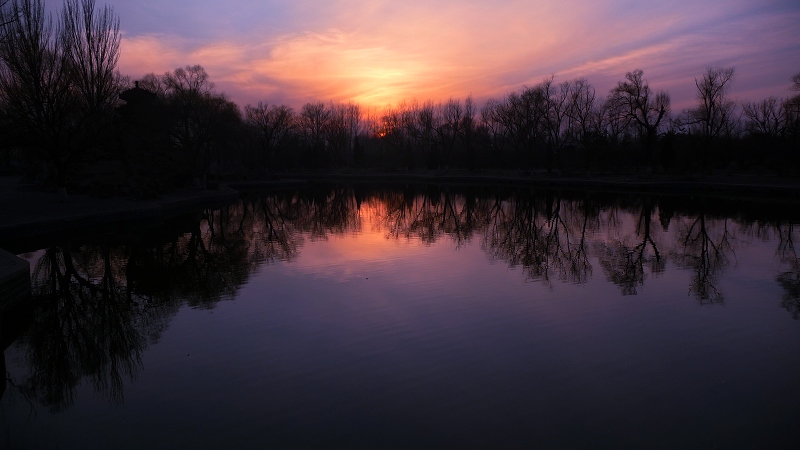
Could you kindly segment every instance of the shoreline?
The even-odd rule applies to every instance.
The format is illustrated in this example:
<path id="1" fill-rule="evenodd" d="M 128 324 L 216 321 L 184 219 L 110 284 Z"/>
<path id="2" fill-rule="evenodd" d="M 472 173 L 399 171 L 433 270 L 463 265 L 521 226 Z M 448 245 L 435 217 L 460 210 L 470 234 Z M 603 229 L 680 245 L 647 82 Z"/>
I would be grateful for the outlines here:
<path id="1" fill-rule="evenodd" d="M 19 189 L 18 177 L 0 177 L 0 210 L 5 211 L 0 217 L 0 249 L 12 241 L 73 232 L 80 229 L 103 227 L 145 220 L 163 220 L 201 208 L 219 206 L 237 201 L 243 193 L 283 187 L 297 187 L 315 183 L 376 184 L 431 184 L 455 186 L 516 187 L 551 189 L 571 191 L 599 191 L 611 193 L 714 197 L 789 203 L 800 202 L 800 179 L 769 179 L 741 176 L 720 176 L 701 179 L 684 179 L 674 176 L 590 175 L 565 175 L 525 174 L 505 172 L 477 173 L 451 171 L 383 172 L 362 171 L 358 172 L 305 172 L 274 174 L 269 178 L 246 180 L 233 180 L 222 183 L 217 190 L 179 189 L 156 199 L 134 200 L 118 197 L 103 198 L 80 194 L 63 201 L 56 193 Z"/>
<path id="2" fill-rule="evenodd" d="M 178 215 L 195 211 L 199 208 L 223 206 L 237 201 L 240 196 L 239 192 L 224 186 L 216 190 L 178 190 L 160 198 L 136 201 L 122 198 L 102 198 L 85 195 L 73 195 L 64 201 L 57 193 L 24 190 L 18 189 L 18 177 L 0 177 L 0 228 L 0 310 L 25 297 L 30 291 L 30 270 L 28 261 L 16 256 L 29 242 L 55 241 L 68 235 L 77 233 L 88 234 L 93 231 L 113 226 L 134 225 L 147 221 L 163 222 Z"/>
<path id="3" fill-rule="evenodd" d="M 251 191 L 279 186 L 302 185 L 310 183 L 346 183 L 431 184 L 465 186 L 527 187 L 576 191 L 587 190 L 599 190 L 611 193 L 619 192 L 629 194 L 634 193 L 668 195 L 720 196 L 730 198 L 765 199 L 775 201 L 800 201 L 800 179 L 791 178 L 781 179 L 774 177 L 767 179 L 751 176 L 719 176 L 688 179 L 671 175 L 615 175 L 609 174 L 571 175 L 528 174 L 487 172 L 481 173 L 436 171 L 422 172 L 382 172 L 357 171 L 353 172 L 304 172 L 277 174 L 272 179 L 229 181 L 224 184 L 236 190 Z"/>
<path id="4" fill-rule="evenodd" d="M 103 198 L 80 194 L 71 196 L 65 200 L 60 198 L 58 193 L 9 189 L 8 180 L 1 180 L 0 185 L 0 210 L 6 212 L 0 216 L 0 249 L 17 246 L 9 244 L 38 239 L 43 240 L 78 232 L 84 233 L 101 228 L 126 224 L 130 225 L 145 221 L 164 221 L 181 214 L 192 212 L 200 208 L 223 206 L 238 201 L 240 192 L 222 185 L 218 190 L 177 190 L 160 198 L 143 200 L 132 200 L 124 198 Z"/>

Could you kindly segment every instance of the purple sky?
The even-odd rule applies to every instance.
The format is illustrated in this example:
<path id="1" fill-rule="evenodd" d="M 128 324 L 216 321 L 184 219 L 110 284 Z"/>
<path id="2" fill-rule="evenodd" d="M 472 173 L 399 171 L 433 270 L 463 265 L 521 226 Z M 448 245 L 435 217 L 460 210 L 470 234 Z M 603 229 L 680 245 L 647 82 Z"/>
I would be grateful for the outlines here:
<path id="1" fill-rule="evenodd" d="M 260 101 L 285 103 L 296 107 L 309 100 L 350 101 L 378 108 L 404 100 L 435 101 L 472 96 L 479 101 L 500 96 L 553 75 L 559 81 L 586 76 L 602 96 L 629 71 L 641 68 L 653 88 L 669 91 L 676 111 L 694 104 L 694 80 L 709 66 L 737 67 L 731 97 L 754 101 L 768 96 L 787 97 L 791 75 L 800 72 L 800 0 L 614 0 L 603 2 L 571 0 L 550 1 L 532 0 L 391 1 L 341 0 L 321 1 L 230 0 L 226 2 L 203 0 L 107 0 L 120 17 L 123 37 L 120 71 L 137 79 L 148 72 L 162 73 L 184 65 L 201 64 L 219 89 L 241 105 Z"/>

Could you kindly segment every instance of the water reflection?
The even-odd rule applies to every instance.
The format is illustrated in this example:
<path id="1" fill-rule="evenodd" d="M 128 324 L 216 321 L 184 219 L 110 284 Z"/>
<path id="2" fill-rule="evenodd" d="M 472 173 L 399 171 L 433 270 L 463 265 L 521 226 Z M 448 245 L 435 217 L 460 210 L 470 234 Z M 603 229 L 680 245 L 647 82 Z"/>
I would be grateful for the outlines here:
<path id="1" fill-rule="evenodd" d="M 638 205 L 638 212 L 631 214 L 637 218 L 635 230 L 632 234 L 616 235 L 609 239 L 599 242 L 595 246 L 603 272 L 608 280 L 620 287 L 623 295 L 636 295 L 638 287 L 643 286 L 647 274 L 659 274 L 665 270 L 665 258 L 662 257 L 655 239 L 658 235 L 654 228 L 659 222 L 653 223 L 654 207 L 652 200 L 647 200 L 642 205 Z M 606 223 L 612 228 L 619 227 L 620 218 L 615 210 Z"/>
<path id="2" fill-rule="evenodd" d="M 36 264 L 33 275 L 33 293 L 38 305 L 33 322 L 25 336 L 26 356 L 30 371 L 22 389 L 55 411 L 72 404 L 75 388 L 83 378 L 90 380 L 98 391 L 103 392 L 112 402 L 119 403 L 123 400 L 123 378 L 134 379 L 141 364 L 141 350 L 146 343 L 139 322 L 139 312 L 134 308 L 125 288 L 121 259 L 112 255 L 109 247 L 94 247 L 74 254 L 68 247 L 47 249 Z"/>
<path id="3" fill-rule="evenodd" d="M 793 224 L 790 224 L 776 227 L 779 241 L 777 253 L 781 260 L 790 268 L 777 276 L 778 282 L 784 290 L 781 304 L 792 316 L 796 320 L 800 318 L 800 262 L 794 244 L 794 228 Z"/>
<path id="4" fill-rule="evenodd" d="M 693 276 L 690 290 L 701 303 L 723 303 L 723 293 L 716 288 L 716 279 L 728 265 L 730 256 L 734 254 L 728 218 L 717 220 L 707 218 L 704 213 L 694 218 L 680 218 L 678 232 L 681 248 L 676 252 L 674 257 L 678 265 L 693 270 Z"/>
<path id="5" fill-rule="evenodd" d="M 747 243 L 737 235 L 776 241 L 776 251 L 783 269 L 776 279 L 784 291 L 782 304 L 796 320 L 800 314 L 800 262 L 794 248 L 794 228 L 791 220 L 743 219 L 739 211 L 712 212 L 701 202 L 692 203 L 692 210 L 682 211 L 674 200 L 651 198 L 618 198 L 586 193 L 574 194 L 520 190 L 491 191 L 406 187 L 393 190 L 338 186 L 295 191 L 286 190 L 244 198 L 239 204 L 184 219 L 176 226 L 119 237 L 67 243 L 40 251 L 33 260 L 34 319 L 18 344 L 23 348 L 29 372 L 13 383 L 21 392 L 58 412 L 73 403 L 77 385 L 86 379 L 112 403 L 123 403 L 125 381 L 135 379 L 142 368 L 142 352 L 157 340 L 183 305 L 211 309 L 222 300 L 231 300 L 262 264 L 298 259 L 306 240 L 326 239 L 330 236 L 377 231 L 390 240 L 418 240 L 429 245 L 445 238 L 459 247 L 475 239 L 490 258 L 521 269 L 529 280 L 553 288 L 558 282 L 587 283 L 598 265 L 604 278 L 618 287 L 623 295 L 638 295 L 650 277 L 660 276 L 672 267 L 692 271 L 689 293 L 701 304 L 722 303 L 726 294 L 717 286 L 721 274 L 736 261 L 736 247 Z"/>
<path id="6" fill-rule="evenodd" d="M 484 248 L 493 259 L 507 261 L 510 266 L 522 266 L 529 278 L 549 285 L 553 277 L 563 281 L 579 283 L 585 282 L 592 272 L 588 251 L 589 243 L 589 233 L 599 228 L 599 211 L 586 199 L 571 201 L 549 196 L 541 197 L 514 196 L 502 202 L 496 202 L 488 216 L 479 220 L 488 225 L 484 233 Z"/>

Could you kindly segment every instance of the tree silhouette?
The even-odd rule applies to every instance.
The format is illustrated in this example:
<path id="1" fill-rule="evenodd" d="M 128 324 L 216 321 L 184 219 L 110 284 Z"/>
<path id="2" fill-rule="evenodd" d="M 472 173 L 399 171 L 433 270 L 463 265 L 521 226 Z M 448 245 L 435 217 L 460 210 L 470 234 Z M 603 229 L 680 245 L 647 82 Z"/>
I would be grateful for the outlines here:
<path id="1" fill-rule="evenodd" d="M 330 113 L 329 120 L 325 128 L 325 132 L 326 138 L 330 146 L 330 152 L 334 160 L 338 164 L 343 164 L 351 161 L 350 156 L 353 151 L 354 141 L 360 130 L 360 107 L 354 103 L 348 104 L 330 105 L 329 109 Z"/>
<path id="2" fill-rule="evenodd" d="M 298 119 L 300 129 L 303 134 L 304 140 L 310 151 L 310 155 L 314 164 L 318 166 L 327 166 L 329 162 L 329 156 L 326 152 L 326 132 L 329 126 L 329 122 L 331 115 L 331 111 L 325 107 L 324 102 L 314 102 L 303 105 Z"/>
<path id="3" fill-rule="evenodd" d="M 277 152 L 282 148 L 289 137 L 289 135 L 296 125 L 296 119 L 294 116 L 294 112 L 290 107 L 281 105 L 269 105 L 265 103 L 259 102 L 257 106 L 246 105 L 245 110 L 245 119 L 247 124 L 257 130 L 260 138 L 260 146 L 263 150 L 263 164 L 266 164 L 269 157 Z"/>
<path id="4" fill-rule="evenodd" d="M 584 78 L 579 78 L 572 83 L 568 112 L 569 120 L 567 132 L 568 140 L 579 146 L 583 151 L 584 167 L 588 171 L 592 164 L 596 145 L 595 142 L 600 134 L 600 125 L 597 121 L 598 113 L 596 102 L 596 92 L 593 86 Z"/>
<path id="5" fill-rule="evenodd" d="M 786 131 L 787 137 L 794 152 L 796 159 L 796 154 L 800 148 L 800 72 L 792 77 L 792 83 L 791 90 L 798 93 L 784 102 L 784 107 L 786 115 Z"/>
<path id="6" fill-rule="evenodd" d="M 216 157 L 217 171 L 220 171 L 221 148 L 226 146 L 227 142 L 236 132 L 241 120 L 239 108 L 222 94 L 216 93 L 207 73 L 201 66 L 195 65 L 176 69 L 172 72 L 165 73 L 162 78 L 166 96 L 166 100 L 172 118 L 171 137 L 177 150 L 181 153 L 184 164 L 180 167 L 188 171 L 187 175 L 196 183 L 205 187 L 213 157 Z"/>
<path id="7" fill-rule="evenodd" d="M 504 102 L 494 99 L 490 99 L 486 103 L 480 110 L 480 121 L 479 130 L 477 138 L 487 153 L 487 159 L 497 165 L 502 165 L 506 158 L 506 149 L 510 139 L 511 126 L 506 113 L 506 108 Z"/>
<path id="8" fill-rule="evenodd" d="M 66 0 L 60 15 L 59 25 L 55 27 L 51 17 L 45 14 L 44 5 L 41 0 L 12 0 L 4 13 L 4 17 L 14 16 L 15 20 L 5 20 L 1 32 L 4 36 L 0 43 L 0 100 L 4 104 L 6 117 L 11 123 L 16 142 L 34 152 L 42 152 L 51 166 L 56 184 L 66 197 L 67 173 L 80 158 L 108 144 L 107 133 L 119 90 L 114 73 L 119 53 L 120 36 L 118 19 L 110 7 L 96 8 L 94 0 Z"/>
<path id="9" fill-rule="evenodd" d="M 748 120 L 746 126 L 748 132 L 752 134 L 775 138 L 781 137 L 785 132 L 786 118 L 785 104 L 774 97 L 770 97 L 759 102 L 746 102 L 742 104 L 742 112 Z"/>
<path id="10" fill-rule="evenodd" d="M 619 82 L 617 86 L 611 90 L 608 101 L 613 114 L 621 118 L 624 122 L 637 126 L 640 130 L 643 140 L 645 155 L 652 169 L 654 162 L 653 157 L 654 147 L 659 127 L 667 116 L 670 110 L 670 97 L 665 91 L 653 92 L 645 79 L 641 70 L 626 73 L 626 81 Z"/>
<path id="11" fill-rule="evenodd" d="M 542 109 L 539 115 L 542 119 L 542 126 L 545 132 L 547 153 L 546 164 L 549 172 L 558 167 L 558 160 L 565 144 L 564 132 L 568 127 L 571 91 L 571 84 L 567 82 L 555 85 L 553 76 L 536 87 L 541 90 L 541 97 L 544 101 L 537 105 Z"/>
<path id="12" fill-rule="evenodd" d="M 16 15 L 15 15 L 13 10 L 8 10 L 7 6 L 12 0 L 0 0 L 0 29 L 4 30 L 6 26 L 17 19 Z M 4 34 L 0 36 L 1 41 L 5 36 Z"/>
<path id="13" fill-rule="evenodd" d="M 709 158 L 714 149 L 719 138 L 730 134 L 733 126 L 732 115 L 736 103 L 725 98 L 734 74 L 734 68 L 708 68 L 701 80 L 695 79 L 699 104 L 697 108 L 688 111 L 688 123 L 690 127 L 696 127 L 703 140 L 702 167 L 704 171 L 709 169 Z"/>

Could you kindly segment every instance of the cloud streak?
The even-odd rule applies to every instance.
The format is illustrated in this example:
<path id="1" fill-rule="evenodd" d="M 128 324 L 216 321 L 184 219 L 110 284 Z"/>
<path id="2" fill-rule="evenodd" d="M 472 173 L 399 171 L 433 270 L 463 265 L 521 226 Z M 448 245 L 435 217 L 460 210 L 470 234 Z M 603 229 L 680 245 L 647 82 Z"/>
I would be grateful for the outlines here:
<path id="1" fill-rule="evenodd" d="M 676 104 L 691 102 L 693 81 L 709 65 L 737 66 L 737 91 L 745 95 L 783 95 L 792 74 L 800 71 L 800 6 L 788 1 L 702 0 L 652 3 L 622 0 L 594 3 L 574 0 L 550 1 L 445 1 L 441 2 L 341 0 L 321 3 L 309 1 L 281 2 L 232 1 L 223 6 L 218 2 L 142 1 L 137 8 L 125 2 L 115 5 L 124 32 L 120 70 L 135 77 L 151 72 L 159 73 L 189 64 L 203 64 L 218 87 L 242 105 L 259 101 L 282 102 L 297 106 L 309 100 L 355 101 L 376 108 L 405 99 L 438 100 L 469 95 L 481 99 L 501 95 L 554 74 L 560 79 L 586 76 L 603 94 L 630 69 L 642 68 L 654 87 L 669 90 Z"/>

